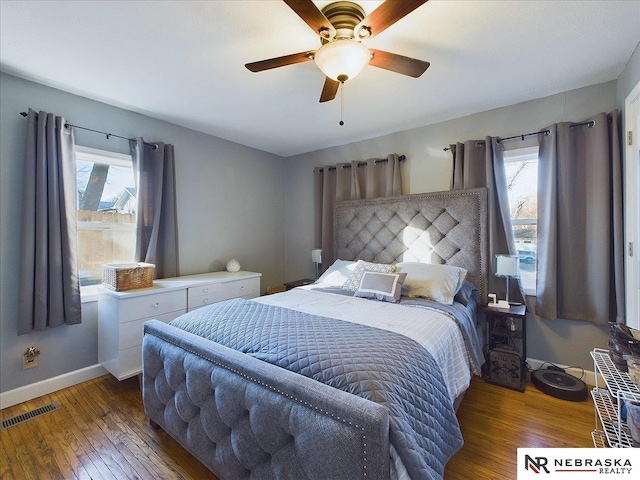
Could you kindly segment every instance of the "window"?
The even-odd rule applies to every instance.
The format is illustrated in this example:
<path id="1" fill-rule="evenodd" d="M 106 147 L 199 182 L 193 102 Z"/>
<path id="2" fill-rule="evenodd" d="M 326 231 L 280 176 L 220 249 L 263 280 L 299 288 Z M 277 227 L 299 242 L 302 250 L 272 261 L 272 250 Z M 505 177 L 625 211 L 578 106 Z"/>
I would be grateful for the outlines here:
<path id="1" fill-rule="evenodd" d="M 520 267 L 521 282 L 527 295 L 535 295 L 536 281 L 537 232 L 538 146 L 512 150 L 504 152 L 505 169 L 512 225 Z"/>
<path id="2" fill-rule="evenodd" d="M 78 252 L 78 267 L 81 287 L 100 284 L 102 280 L 102 263 L 124 263 L 133 261 L 135 252 L 136 193 L 131 156 L 100 150 L 76 146 L 76 165 L 78 201 L 77 207 L 78 233 L 77 246 Z"/>

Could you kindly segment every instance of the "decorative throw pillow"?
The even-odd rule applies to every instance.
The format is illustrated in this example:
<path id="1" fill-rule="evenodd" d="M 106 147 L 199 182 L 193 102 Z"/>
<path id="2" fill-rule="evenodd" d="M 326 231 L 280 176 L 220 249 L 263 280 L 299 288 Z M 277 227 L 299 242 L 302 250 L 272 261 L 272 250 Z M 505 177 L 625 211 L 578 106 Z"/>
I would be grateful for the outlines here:
<path id="1" fill-rule="evenodd" d="M 407 278 L 404 283 L 402 295 L 413 297 L 421 297 L 438 302 L 451 305 L 455 295 L 462 286 L 467 274 L 467 270 L 459 267 L 437 264 L 432 264 L 417 262 L 404 262 L 396 264 L 396 271 L 407 273 Z"/>
<path id="2" fill-rule="evenodd" d="M 395 265 L 389 264 L 380 264 L 362 261 L 363 260 L 358 260 L 356 267 L 351 275 L 345 282 L 342 287 L 345 290 L 355 292 L 359 287 L 362 275 L 366 271 L 370 271 L 384 273 L 391 273 L 396 269 Z"/>
<path id="3" fill-rule="evenodd" d="M 322 283 L 333 286 L 342 287 L 345 282 L 353 272 L 357 264 L 355 261 L 347 261 L 338 259 L 317 279 L 316 283 Z"/>
<path id="4" fill-rule="evenodd" d="M 382 301 L 396 303 L 400 300 L 402 287 L 403 283 L 407 277 L 407 273 L 382 273 L 369 271 L 365 271 L 362 276 L 358 290 L 353 295 L 357 297 L 368 298 L 373 298 Z"/>

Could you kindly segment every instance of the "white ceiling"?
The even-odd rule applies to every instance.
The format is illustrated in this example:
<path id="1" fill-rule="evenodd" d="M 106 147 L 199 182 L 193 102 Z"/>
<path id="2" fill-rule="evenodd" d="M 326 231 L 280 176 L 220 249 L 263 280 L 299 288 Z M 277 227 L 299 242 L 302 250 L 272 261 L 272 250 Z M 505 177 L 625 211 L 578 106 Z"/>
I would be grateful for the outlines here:
<path id="1" fill-rule="evenodd" d="M 319 48 L 318 37 L 283 1 L 0 1 L 0 69 L 15 75 L 282 156 L 289 156 L 443 121 L 568 90 L 616 79 L 640 42 L 640 1 L 471 1 L 431 0 L 365 44 L 371 47 L 429 61 L 432 65 L 418 80 L 370 66 L 345 86 L 344 126 L 340 128 L 340 98 L 320 105 L 318 101 L 325 78 L 312 61 L 253 74 L 243 67 L 245 63 Z M 364 1 L 360 3 L 368 14 L 382 2 Z M 319 9 L 331 2 L 317 1 Z M 68 119 L 82 124 L 83 119 Z"/>

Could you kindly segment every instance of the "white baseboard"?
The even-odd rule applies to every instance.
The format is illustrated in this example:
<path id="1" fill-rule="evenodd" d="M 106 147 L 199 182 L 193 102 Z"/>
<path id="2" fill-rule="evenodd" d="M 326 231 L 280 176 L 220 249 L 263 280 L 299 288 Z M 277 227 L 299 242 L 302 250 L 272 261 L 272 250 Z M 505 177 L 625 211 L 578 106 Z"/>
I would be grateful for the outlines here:
<path id="1" fill-rule="evenodd" d="M 108 373 L 109 372 L 99 364 L 87 367 L 55 377 L 41 381 L 5 392 L 0 393 L 0 409 L 4 409 L 29 400 L 93 379 Z"/>
<path id="2" fill-rule="evenodd" d="M 595 384 L 595 375 L 594 371 L 584 369 L 584 376 L 581 368 L 571 367 L 560 364 L 538 360 L 536 359 L 528 358 L 527 361 L 532 370 L 532 371 L 536 370 L 540 368 L 544 365 L 546 367 L 550 365 L 555 365 L 561 368 L 565 369 L 566 373 L 582 379 L 587 385 L 594 386 Z M 600 384 L 601 386 L 603 384 L 601 379 Z"/>

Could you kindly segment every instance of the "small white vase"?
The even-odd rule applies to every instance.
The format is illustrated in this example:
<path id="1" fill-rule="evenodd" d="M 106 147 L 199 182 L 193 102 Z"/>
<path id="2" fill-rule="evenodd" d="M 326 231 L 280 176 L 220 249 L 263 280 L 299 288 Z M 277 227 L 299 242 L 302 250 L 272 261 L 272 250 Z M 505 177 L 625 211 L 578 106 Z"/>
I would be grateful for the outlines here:
<path id="1" fill-rule="evenodd" d="M 227 264 L 226 267 L 227 271 L 232 272 L 236 272 L 240 271 L 241 267 L 239 262 L 235 259 L 231 259 Z"/>

